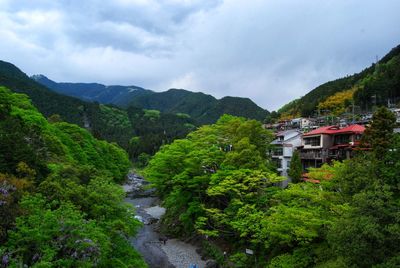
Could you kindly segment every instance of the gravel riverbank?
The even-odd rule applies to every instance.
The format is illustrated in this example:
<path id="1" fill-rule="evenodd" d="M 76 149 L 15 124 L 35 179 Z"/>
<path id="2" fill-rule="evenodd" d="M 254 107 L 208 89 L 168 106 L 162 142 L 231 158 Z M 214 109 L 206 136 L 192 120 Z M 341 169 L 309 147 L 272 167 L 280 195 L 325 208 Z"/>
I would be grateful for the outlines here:
<path id="1" fill-rule="evenodd" d="M 158 233 L 156 228 L 157 222 L 165 212 L 165 208 L 159 206 L 160 202 L 156 197 L 152 196 L 155 191 L 149 190 L 143 190 L 143 186 L 147 184 L 144 179 L 134 174 L 129 174 L 127 184 L 122 186 L 127 194 L 125 201 L 136 207 L 136 217 L 144 223 L 143 227 L 139 230 L 137 235 L 131 239 L 131 243 L 143 257 L 148 264 L 150 268 L 188 268 L 192 264 L 196 264 L 200 268 L 205 268 L 205 262 L 201 260 L 201 256 L 196 252 L 196 248 L 192 245 L 176 239 L 172 239 L 168 240 L 164 243 L 160 242 L 164 237 Z"/>
<path id="2" fill-rule="evenodd" d="M 177 268 L 188 268 L 192 264 L 197 264 L 197 267 L 204 268 L 206 264 L 196 252 L 196 247 L 176 239 L 169 239 L 165 245 L 161 245 L 162 250 L 166 253 L 170 262 Z"/>

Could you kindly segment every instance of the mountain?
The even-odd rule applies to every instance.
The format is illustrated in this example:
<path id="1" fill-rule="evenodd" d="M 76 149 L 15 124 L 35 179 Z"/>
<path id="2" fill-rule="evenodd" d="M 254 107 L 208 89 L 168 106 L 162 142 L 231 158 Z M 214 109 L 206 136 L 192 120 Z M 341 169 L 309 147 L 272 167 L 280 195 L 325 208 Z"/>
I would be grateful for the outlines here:
<path id="1" fill-rule="evenodd" d="M 34 106 L 52 122 L 57 122 L 64 121 L 78 125 L 87 129 L 97 138 L 117 143 L 126 150 L 130 152 L 130 157 L 136 159 L 141 153 L 154 154 L 162 144 L 169 143 L 178 138 L 183 138 L 192 130 L 196 127 L 197 123 L 191 118 L 179 114 L 155 113 L 138 108 L 125 109 L 111 105 L 106 105 L 82 100 L 74 97 L 62 95 L 52 90 L 30 78 L 13 64 L 4 61 L 0 61 L 0 86 L 5 86 L 15 92 L 23 93 L 29 96 Z M 139 89 L 132 92 L 146 92 L 148 91 Z M 131 141 L 134 136 L 136 140 L 133 144 Z M 41 77 L 41 81 L 44 81 L 45 77 Z M 51 79 L 46 82 L 51 84 Z M 95 89 L 91 92 L 96 92 Z"/>
<path id="2" fill-rule="evenodd" d="M 315 113 L 318 108 L 331 97 L 331 99 L 340 95 L 340 93 L 347 91 L 352 91 L 353 95 L 350 101 L 340 104 L 344 106 L 350 105 L 352 101 L 363 111 L 369 111 L 373 106 L 380 105 L 387 105 L 388 102 L 393 104 L 400 101 L 400 45 L 393 49 L 378 62 L 358 73 L 331 81 L 323 84 L 317 87 L 304 96 L 287 104 L 278 110 L 278 114 L 282 117 L 311 116 Z"/>
<path id="3" fill-rule="evenodd" d="M 163 92 L 155 92 L 135 86 L 107 86 L 95 83 L 58 83 L 53 81 L 42 75 L 35 75 L 31 77 L 36 81 L 59 93 L 77 97 L 84 100 L 96 101 L 100 103 L 109 104 L 113 104 L 125 108 L 129 106 L 139 107 L 145 109 L 151 109 L 158 110 L 165 113 L 186 113 L 201 124 L 215 123 L 222 114 L 227 113 L 236 116 L 242 116 L 248 118 L 260 120 L 264 120 L 268 112 L 258 106 L 248 98 L 230 97 L 225 97 L 219 100 L 210 95 L 199 92 L 193 92 L 182 89 L 173 89 Z"/>
<path id="4" fill-rule="evenodd" d="M 171 89 L 164 92 L 155 93 L 135 98 L 131 103 L 131 105 L 148 109 L 154 109 L 170 113 L 186 113 L 196 120 L 201 124 L 206 124 L 215 123 L 224 113 L 236 116 L 246 117 L 251 119 L 264 120 L 268 112 L 257 105 L 248 98 L 232 97 L 225 97 L 219 100 L 210 95 L 199 92 L 193 92 L 182 89 Z"/>
<path id="5" fill-rule="evenodd" d="M 135 134 L 129 120 L 126 111 L 115 107 L 109 107 L 95 103 L 84 101 L 77 98 L 63 95 L 53 91 L 30 78 L 18 68 L 14 65 L 8 62 L 0 61 L 0 86 L 4 86 L 18 93 L 23 93 L 29 96 L 34 106 L 44 115 L 52 120 L 69 122 L 88 129 L 93 133 L 96 138 L 103 139 L 112 142 L 116 142 L 122 147 L 127 148 L 130 138 Z"/>
<path id="6" fill-rule="evenodd" d="M 24 73 L 14 65 L 4 61 L 0 61 L 0 85 L 7 87 L 15 92 L 27 94 L 31 99 L 34 105 L 47 117 L 48 117 L 54 114 L 59 114 L 63 120 L 82 126 L 84 125 L 83 113 L 90 104 L 84 102 L 78 99 L 62 95 L 52 91 L 31 79 Z"/>
<path id="7" fill-rule="evenodd" d="M 135 86 L 107 86 L 102 84 L 94 83 L 58 83 L 53 81 L 49 79 L 43 75 L 33 75 L 31 78 L 37 82 L 57 92 L 62 94 L 79 98 L 83 100 L 89 101 L 93 101 L 106 104 L 114 104 L 120 106 L 126 106 L 130 100 L 143 95 L 151 94 L 152 91 Z"/>
<path id="8" fill-rule="evenodd" d="M 266 117 L 269 112 L 261 108 L 248 98 L 244 98 L 234 97 L 227 96 L 217 101 L 215 105 L 201 117 L 198 120 L 208 122 L 214 122 L 218 120 L 221 115 L 226 114 L 230 114 L 240 116 L 247 118 L 256 119 L 262 122 Z"/>

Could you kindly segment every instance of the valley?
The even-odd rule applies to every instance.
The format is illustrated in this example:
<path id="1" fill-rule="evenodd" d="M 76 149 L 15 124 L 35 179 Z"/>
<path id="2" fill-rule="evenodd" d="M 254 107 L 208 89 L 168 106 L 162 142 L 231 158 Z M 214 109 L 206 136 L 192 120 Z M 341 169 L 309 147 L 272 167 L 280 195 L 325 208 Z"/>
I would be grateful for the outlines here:
<path id="1" fill-rule="evenodd" d="M 229 97 L 218 99 L 206 94 L 179 89 L 155 92 L 135 86 L 106 86 L 99 84 L 56 83 L 43 76 L 29 77 L 11 63 L 0 61 L 0 215 L 3 220 L 0 225 L 0 254 L 3 267 L 189 267 L 194 264 L 204 267 L 393 267 L 399 266 L 399 221 L 398 217 L 399 189 L 400 137 L 398 133 L 399 61 L 399 47 L 396 47 L 378 62 L 357 74 L 323 84 L 304 96 L 271 113 L 245 98 Z M 132 167 L 140 171 L 141 176 L 132 172 Z M 286 154 L 290 146 L 291 156 Z"/>

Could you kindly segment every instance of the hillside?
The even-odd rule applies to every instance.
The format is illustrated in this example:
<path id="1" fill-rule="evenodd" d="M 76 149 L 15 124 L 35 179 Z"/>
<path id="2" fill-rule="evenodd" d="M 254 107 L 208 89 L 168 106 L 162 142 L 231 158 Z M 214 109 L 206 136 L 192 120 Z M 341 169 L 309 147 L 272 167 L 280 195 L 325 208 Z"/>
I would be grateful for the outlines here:
<path id="1" fill-rule="evenodd" d="M 116 182 L 123 182 L 130 166 L 126 152 L 116 145 L 97 140 L 86 130 L 75 125 L 63 122 L 48 122 L 44 116 L 38 112 L 26 95 L 13 93 L 4 87 L 0 87 L 0 172 L 0 251 L 2 258 L 2 267 L 90 267 L 95 263 L 102 267 L 147 267 L 138 253 L 130 246 L 128 237 L 133 236 L 140 225 L 139 221 L 133 218 L 134 208 L 124 202 L 125 193 Z"/>
<path id="2" fill-rule="evenodd" d="M 220 116 L 226 113 L 231 115 L 245 117 L 262 121 L 269 112 L 258 106 L 248 98 L 232 97 L 225 97 L 219 100 L 210 95 L 199 92 L 193 92 L 181 89 L 171 89 L 167 91 L 138 97 L 131 102 L 132 105 L 148 109 L 154 109 L 170 113 L 186 113 L 196 120 L 201 124 L 207 124 L 216 122 Z"/>
<path id="3" fill-rule="evenodd" d="M 362 111 L 367 111 L 371 110 L 372 106 L 379 105 L 385 105 L 389 103 L 394 104 L 398 103 L 400 99 L 400 45 L 393 49 L 378 62 L 358 73 L 331 81 L 323 84 L 312 90 L 304 96 L 282 107 L 277 113 L 282 117 L 310 116 L 316 113 L 319 104 L 325 101 L 330 97 L 336 94 L 353 89 L 354 93 L 353 98 L 355 105 L 359 107 Z M 348 101 L 347 105 L 351 104 Z"/>
<path id="4" fill-rule="evenodd" d="M 120 122 L 121 114 L 125 114 L 123 110 L 116 108 L 108 109 L 103 105 L 85 101 L 72 97 L 63 95 L 55 92 L 40 84 L 33 80 L 11 63 L 0 61 L 0 85 L 7 87 L 15 92 L 27 94 L 36 108 L 47 118 L 52 117 L 52 120 L 69 122 L 88 129 L 94 134 L 96 138 L 103 139 L 113 142 L 117 142 L 121 146 L 127 148 L 129 140 L 134 134 L 128 119 L 128 124 Z"/>
<path id="5" fill-rule="evenodd" d="M 135 98 L 138 96 L 150 94 L 153 92 L 140 87 L 134 86 L 107 86 L 102 84 L 94 83 L 58 83 L 53 81 L 49 79 L 43 75 L 33 75 L 31 78 L 37 82 L 61 94 L 76 97 L 88 101 L 93 101 L 106 104 L 114 104 L 120 106 L 126 106 L 130 100 Z"/>
<path id="6" fill-rule="evenodd" d="M 81 100 L 77 98 L 63 95 L 53 91 L 32 79 L 11 63 L 0 61 L 0 86 L 5 86 L 14 91 L 28 95 L 37 109 L 52 122 L 66 121 L 88 129 L 96 138 L 118 143 L 121 147 L 132 152 L 131 157 L 135 158 L 142 153 L 152 154 L 163 144 L 184 136 L 195 127 L 196 123 L 190 118 L 184 118 L 175 114 L 166 114 L 162 113 L 157 117 L 150 117 L 146 116 L 146 112 L 141 109 L 135 110 L 135 112 L 125 110 L 118 107 L 91 102 Z M 139 138 L 139 142 L 136 142 L 134 147 L 130 142 L 133 136 Z M 97 86 L 93 86 L 92 92 L 96 92 L 96 87 Z M 137 92 L 146 92 L 148 91 L 138 89 Z M 47 81 L 51 85 L 51 80 Z M 103 92 L 99 89 L 97 92 Z"/>
<path id="7" fill-rule="evenodd" d="M 86 109 L 90 104 L 75 98 L 65 96 L 55 93 L 44 86 L 34 81 L 14 65 L 8 62 L 0 61 L 0 85 L 5 86 L 16 92 L 27 94 L 31 99 L 33 103 L 39 110 L 43 114 L 48 117 L 54 114 L 59 114 L 63 120 L 82 126 L 84 125 L 83 114 Z"/>
<path id="8" fill-rule="evenodd" d="M 163 92 L 155 92 L 135 86 L 107 86 L 95 83 L 58 83 L 53 81 L 42 75 L 35 75 L 31 77 L 38 82 L 57 92 L 85 100 L 95 101 L 105 104 L 113 104 L 125 108 L 129 106 L 139 107 L 145 109 L 152 109 L 167 113 L 186 113 L 201 124 L 215 123 L 224 113 L 259 120 L 263 120 L 269 112 L 257 106 L 251 99 L 235 97 L 226 97 L 219 100 L 210 95 L 199 92 L 193 92 L 181 89 L 173 89 Z"/>
<path id="9" fill-rule="evenodd" d="M 247 98 L 243 98 L 233 97 L 228 96 L 221 99 L 208 111 L 199 118 L 200 121 L 204 121 L 215 122 L 219 119 L 220 116 L 224 114 L 228 114 L 240 116 L 247 118 L 254 119 L 261 121 L 265 118 L 268 112 L 264 110 L 257 106 L 254 102 Z"/>

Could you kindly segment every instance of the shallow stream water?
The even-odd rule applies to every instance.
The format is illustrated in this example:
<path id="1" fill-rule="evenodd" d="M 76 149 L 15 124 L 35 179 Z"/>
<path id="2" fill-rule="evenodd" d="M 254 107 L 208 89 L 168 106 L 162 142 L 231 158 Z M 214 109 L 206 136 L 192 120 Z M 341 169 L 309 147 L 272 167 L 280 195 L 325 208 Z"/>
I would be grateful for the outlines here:
<path id="1" fill-rule="evenodd" d="M 205 262 L 201 260 L 200 255 L 196 252 L 196 248 L 192 245 L 176 239 L 163 240 L 167 239 L 157 231 L 157 227 L 158 221 L 166 211 L 160 205 L 160 200 L 154 196 L 154 189 L 142 189 L 148 183 L 142 178 L 132 173 L 128 175 L 128 183 L 122 186 L 127 194 L 125 201 L 136 207 L 136 218 L 143 222 L 143 227 L 139 229 L 137 235 L 130 240 L 133 247 L 141 254 L 148 265 L 152 268 L 188 268 L 192 264 L 196 264 L 198 268 L 205 268 Z"/>

